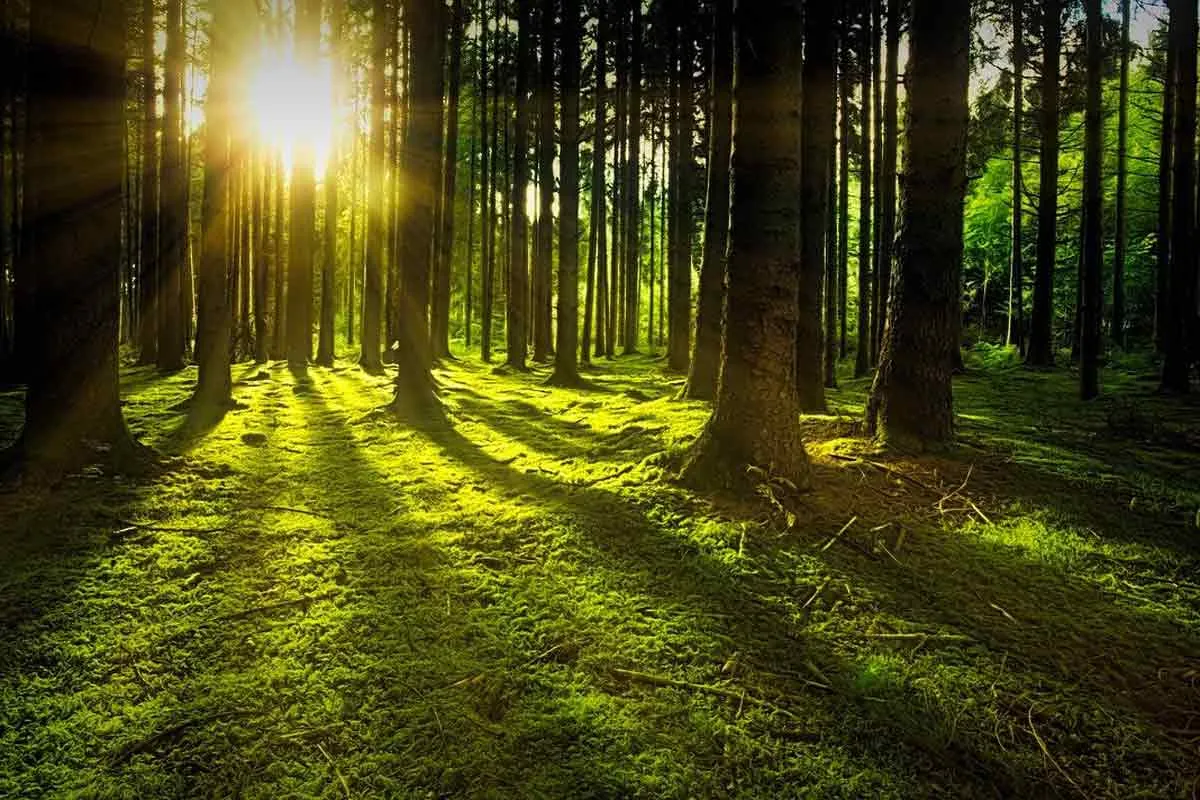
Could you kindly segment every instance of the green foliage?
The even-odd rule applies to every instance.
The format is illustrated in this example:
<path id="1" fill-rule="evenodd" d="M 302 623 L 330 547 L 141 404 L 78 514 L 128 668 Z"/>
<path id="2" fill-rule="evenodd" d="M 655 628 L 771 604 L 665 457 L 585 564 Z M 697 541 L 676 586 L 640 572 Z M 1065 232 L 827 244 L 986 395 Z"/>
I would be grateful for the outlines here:
<path id="1" fill-rule="evenodd" d="M 852 435 L 867 382 L 847 380 L 830 398 L 837 416 L 806 418 L 816 490 L 793 506 L 698 497 L 671 483 L 669 467 L 708 415 L 704 404 L 677 402 L 654 361 L 634 358 L 594 369 L 585 393 L 545 388 L 543 373 L 509 376 L 463 360 L 437 373 L 452 424 L 404 426 L 378 409 L 390 399 L 390 382 L 343 366 L 297 379 L 282 366 L 238 368 L 237 407 L 214 429 L 192 425 L 180 408 L 194 375 L 126 374 L 127 414 L 140 437 L 181 458 L 159 477 L 133 483 L 93 472 L 0 496 L 0 797 L 308 796 L 682 797 L 1185 796 L 1194 777 L 1194 712 L 1200 609 L 1196 427 L 1184 410 L 1152 395 L 1132 374 L 1106 372 L 1107 400 L 1078 403 L 1069 376 L 1013 370 L 1007 351 L 978 346 L 956 388 L 962 446 L 936 458 L 894 459 Z M 17 430 L 19 396 L 0 395 L 0 440 Z"/>

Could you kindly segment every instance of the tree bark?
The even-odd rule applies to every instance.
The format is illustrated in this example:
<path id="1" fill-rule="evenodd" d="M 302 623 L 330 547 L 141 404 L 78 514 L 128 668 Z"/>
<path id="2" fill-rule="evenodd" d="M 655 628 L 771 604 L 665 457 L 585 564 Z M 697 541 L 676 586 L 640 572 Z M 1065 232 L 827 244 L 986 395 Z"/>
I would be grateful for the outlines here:
<path id="1" fill-rule="evenodd" d="M 1039 193 L 1036 266 L 1030 336 L 1026 360 L 1030 366 L 1048 367 L 1054 364 L 1053 325 L 1053 290 L 1057 251 L 1058 177 L 1059 167 L 1059 105 L 1062 22 L 1061 0 L 1044 0 L 1042 7 L 1043 53 L 1041 84 Z"/>
<path id="2" fill-rule="evenodd" d="M 1178 61 L 1169 29 L 1163 91 L 1158 172 L 1158 193 L 1156 237 L 1155 347 L 1160 354 L 1165 351 L 1168 335 L 1168 322 L 1170 318 L 1170 302 L 1172 186 L 1176 86 L 1178 78 Z"/>
<path id="3" fill-rule="evenodd" d="M 384 109 L 386 94 L 386 76 L 385 71 L 388 31 L 387 15 L 388 7 L 386 0 L 374 0 L 371 20 L 372 44 L 367 178 L 368 182 L 367 216 L 360 365 L 369 372 L 382 371 L 383 251 L 386 228 L 385 199 Z"/>
<path id="4" fill-rule="evenodd" d="M 805 413 L 823 413 L 826 409 L 822 363 L 821 318 L 821 291 L 826 265 L 827 198 L 831 155 L 834 147 L 835 79 L 835 48 L 829 34 L 833 26 L 833 4 L 822 2 L 809 5 L 806 23 L 805 56 L 802 78 L 803 85 L 800 208 L 801 241 L 796 352 L 796 385 L 800 410 Z"/>
<path id="5" fill-rule="evenodd" d="M 860 168 L 859 197 L 857 321 L 855 377 L 864 377 L 870 372 L 870 339 L 871 255 L 872 207 L 871 203 L 872 177 L 870 121 L 871 117 L 871 75 L 873 71 L 871 60 L 871 24 L 869 0 L 862 0 L 859 55 L 861 103 L 860 113 L 859 160 Z"/>
<path id="6" fill-rule="evenodd" d="M 898 141 L 898 59 L 900 43 L 902 0 L 889 0 L 886 21 L 886 49 L 883 108 L 883 143 L 880 184 L 879 252 L 877 260 L 878 304 L 876 317 L 877 325 L 875 336 L 881 347 L 892 289 L 892 272 L 896 226 L 896 192 Z"/>
<path id="7" fill-rule="evenodd" d="M 157 364 L 160 370 L 174 372 L 183 368 L 185 347 L 184 304 L 183 291 L 191 292 L 191 287 L 183 284 L 182 276 L 187 256 L 188 177 L 184 158 L 182 105 L 185 46 L 183 0 L 168 0 L 164 81 L 164 114 L 162 126 L 162 197 L 160 223 L 159 255 L 160 295 Z"/>
<path id="8" fill-rule="evenodd" d="M 1099 364 L 1101 353 L 1101 323 L 1103 312 L 1102 262 L 1103 258 L 1102 205 L 1102 64 L 1103 54 L 1101 0 L 1084 0 L 1086 23 L 1086 79 L 1083 208 L 1083 259 L 1081 293 L 1080 394 L 1082 399 L 1089 400 L 1099 395 Z"/>
<path id="9" fill-rule="evenodd" d="M 141 189 L 139 214 L 140 224 L 140 251 L 138 278 L 139 288 L 139 317 L 138 321 L 139 363 L 144 365 L 156 363 L 158 341 L 159 273 L 158 243 L 159 211 L 159 171 L 156 141 L 157 119 L 157 96 L 156 61 L 154 51 L 154 0 L 143 0 L 142 19 L 142 82 L 143 96 Z"/>
<path id="10" fill-rule="evenodd" d="M 710 124 L 704 247 L 700 278 L 695 341 L 684 397 L 709 401 L 716 395 L 719 370 L 726 274 L 726 253 L 729 229 L 730 175 L 733 109 L 733 0 L 716 0 L 713 20 L 712 85 L 712 115 Z"/>
<path id="11" fill-rule="evenodd" d="M 595 354 L 603 355 L 605 290 L 607 286 L 604 272 L 607 268 L 605 227 L 606 223 L 605 212 L 606 185 L 605 170 L 605 148 L 607 60 L 607 26 L 604 19 L 597 18 L 596 37 L 594 105 L 594 118 L 589 235 L 589 250 L 587 270 L 584 323 L 581 340 L 581 358 L 585 363 L 590 360 L 594 328 L 595 332 Z"/>
<path id="12" fill-rule="evenodd" d="M 696 485 L 746 485 L 748 466 L 755 466 L 802 489 L 809 485 L 809 465 L 799 431 L 794 361 L 797 325 L 801 210 L 800 116 L 800 3 L 796 0 L 737 0 L 735 11 L 735 57 L 732 192 L 725 340 L 720 384 L 713 412 L 684 467 L 684 479 Z"/>
<path id="13" fill-rule="evenodd" d="M 952 374 L 959 312 L 958 289 L 963 253 L 963 203 L 965 195 L 970 29 L 970 7 L 959 0 L 913 0 L 907 78 L 908 98 L 905 137 L 906 165 L 901 204 L 903 215 L 898 246 L 898 268 L 881 357 L 868 406 L 868 431 L 892 446 L 917 448 L 950 440 L 953 434 Z"/>
<path id="14" fill-rule="evenodd" d="M 1125 276 L 1128 233 L 1127 218 L 1127 179 L 1128 119 L 1130 40 L 1129 36 L 1131 5 L 1129 0 L 1121 0 L 1120 76 L 1119 80 L 1116 209 L 1114 255 L 1112 279 L 1113 287 L 1111 336 L 1114 343 L 1122 348 L 1126 345 L 1125 292 Z"/>
<path id="15" fill-rule="evenodd" d="M 1012 10 L 1013 41 L 1012 46 L 1013 87 L 1012 146 L 1012 205 L 1010 251 L 1010 264 L 1006 344 L 1023 350 L 1023 254 L 1022 250 L 1023 214 L 1023 153 L 1022 149 L 1025 57 L 1023 36 L 1024 30 L 1024 0 L 1014 0 Z"/>
<path id="16" fill-rule="evenodd" d="M 555 110 L 554 105 L 554 0 L 541 0 L 539 81 L 538 85 L 539 165 L 539 211 L 536 235 L 537 241 L 533 283 L 533 359 L 538 362 L 545 362 L 549 356 L 551 333 L 551 284 L 553 241 L 554 151 Z"/>
<path id="17" fill-rule="evenodd" d="M 311 142 L 299 142 L 294 151 L 291 177 L 287 335 L 287 361 L 292 369 L 304 369 L 312 357 L 312 323 L 315 228 L 315 154 Z M 319 46 L 321 0 L 299 0 L 296 7 L 296 50 L 298 63 L 310 65 L 316 62 Z"/>
<path id="18" fill-rule="evenodd" d="M 670 265 L 668 312 L 668 367 L 681 372 L 688 370 L 691 332 L 691 257 L 692 243 L 691 184 L 693 120 L 693 39 L 687 6 L 682 0 L 674 0 L 677 29 L 676 123 L 672 138 L 673 215 L 670 235 L 672 243 Z"/>
<path id="19" fill-rule="evenodd" d="M 641 238 L 640 148 L 642 135 L 641 122 L 642 88 L 642 0 L 633 0 L 632 5 L 632 23 L 630 31 L 631 51 L 629 73 L 626 130 L 628 152 L 623 197 L 626 211 L 623 232 L 625 248 L 624 263 L 625 311 L 623 352 L 628 355 L 636 352 L 639 333 L 640 268 Z M 718 0 L 719 4 L 729 0 Z"/>
<path id="20" fill-rule="evenodd" d="M 532 0 L 518 0 L 518 61 L 516 71 L 516 115 L 514 133 L 513 178 L 510 191 L 510 201 L 512 218 L 509 240 L 509 268 L 506 329 L 507 365 L 516 370 L 526 370 L 528 319 L 527 299 L 529 288 L 526 205 L 528 181 L 529 85 L 534 66 L 531 38 L 531 27 L 533 23 Z"/>
<path id="21" fill-rule="evenodd" d="M 562 126 L 560 156 L 561 171 L 557 319 L 557 333 L 555 351 L 555 364 L 552 382 L 559 385 L 578 384 L 579 235 L 579 128 L 580 106 L 581 16 L 580 0 L 562 0 L 561 41 Z"/>
<path id="22" fill-rule="evenodd" d="M 443 181 L 440 237 L 431 313 L 431 337 L 433 358 L 438 359 L 450 358 L 449 327 L 453 266 L 454 224 L 458 161 L 458 138 L 464 21 L 463 0 L 451 0 L 449 81 L 447 105 L 445 156 L 443 163 Z"/>
<path id="23" fill-rule="evenodd" d="M 337 247 L 339 207 L 338 198 L 339 162 L 339 140 L 336 129 L 333 133 L 324 180 L 325 197 L 323 254 L 321 278 L 319 330 L 316 363 L 322 366 L 332 366 L 334 358 L 334 338 L 336 292 L 334 286 L 337 264 Z M 340 58 L 343 18 L 343 0 L 330 0 L 330 52 L 331 70 L 333 77 L 332 85 L 331 108 L 340 108 L 341 97 L 339 79 L 341 71 Z"/>

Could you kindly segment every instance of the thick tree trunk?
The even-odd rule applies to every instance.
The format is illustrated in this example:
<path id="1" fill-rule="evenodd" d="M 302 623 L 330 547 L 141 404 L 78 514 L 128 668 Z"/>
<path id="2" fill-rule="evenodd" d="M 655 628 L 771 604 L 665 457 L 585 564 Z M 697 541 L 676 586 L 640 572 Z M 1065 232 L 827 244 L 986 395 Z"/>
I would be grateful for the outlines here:
<path id="1" fill-rule="evenodd" d="M 1114 246 L 1111 339 L 1117 346 L 1124 347 L 1126 343 L 1125 294 L 1125 275 L 1128 232 L 1127 221 L 1127 162 L 1130 41 L 1129 35 L 1131 8 L 1130 0 L 1121 0 L 1120 78 L 1118 100 L 1118 125 L 1115 239 Z"/>
<path id="2" fill-rule="evenodd" d="M 1102 62 L 1103 56 L 1101 0 L 1084 0 L 1086 23 L 1086 79 L 1083 214 L 1083 259 L 1081 293 L 1080 392 L 1082 400 L 1094 399 L 1099 393 L 1099 363 L 1101 355 L 1101 324 L 1103 313 L 1103 297 L 1102 276 L 1103 268 L 1102 195 Z"/>
<path id="3" fill-rule="evenodd" d="M 1195 4 L 1184 0 L 1174 0 L 1171 4 L 1171 39 L 1176 55 L 1178 84 L 1176 91 L 1177 105 L 1174 119 L 1173 194 L 1168 319 L 1166 323 L 1162 387 L 1165 391 L 1181 394 L 1189 391 L 1191 361 L 1190 342 L 1196 312 L 1195 259 L 1195 214 L 1196 210 L 1195 161 L 1197 65 L 1195 56 L 1197 48 L 1197 9 Z"/>
<path id="4" fill-rule="evenodd" d="M 516 72 L 516 113 L 513 148 L 513 178 L 510 191 L 510 202 L 512 218 L 509 239 L 509 264 L 506 333 L 506 365 L 518 370 L 526 370 L 528 319 L 527 321 L 529 281 L 527 242 L 526 196 L 528 185 L 529 86 L 534 67 L 531 37 L 531 27 L 533 23 L 532 0 L 518 0 L 518 56 Z"/>
<path id="5" fill-rule="evenodd" d="M 909 50 L 907 119 L 904 127 L 906 164 L 901 203 L 903 215 L 898 246 L 899 259 L 888 323 L 868 410 L 868 430 L 889 444 L 901 447 L 917 447 L 949 441 L 953 434 L 952 376 L 959 312 L 958 289 L 963 253 L 963 204 L 965 195 L 970 29 L 970 7 L 959 0 L 913 0 Z"/>
<path id="6" fill-rule="evenodd" d="M 740 485 L 746 483 L 750 465 L 804 488 L 809 484 L 809 465 L 799 431 L 794 362 L 797 324 L 801 210 L 800 117 L 800 3 L 796 0 L 738 0 L 735 11 L 736 61 L 732 196 L 725 339 L 721 379 L 714 410 L 684 469 L 684 478 L 694 484 Z"/>
<path id="7" fill-rule="evenodd" d="M 429 345 L 429 290 L 432 272 L 433 242 L 441 157 L 441 132 L 438 122 L 442 100 L 441 62 L 438 56 L 439 0 L 405 0 L 406 21 L 411 34 L 411 59 L 409 63 L 409 112 L 407 116 L 402 163 L 406 200 L 401 206 L 401 309 L 394 408 L 402 414 L 424 414 L 436 409 L 437 401 L 431 371 L 431 355 Z"/>
<path id="8" fill-rule="evenodd" d="M 369 133 L 367 174 L 368 186 L 365 260 L 360 365 L 369 372 L 382 371 L 383 259 L 384 238 L 386 233 L 385 202 L 384 108 L 386 96 L 386 80 L 385 69 L 388 27 L 387 19 L 388 7 L 386 0 L 374 0 L 371 20 L 372 36 L 372 53 L 370 83 Z"/>
<path id="9" fill-rule="evenodd" d="M 806 21 L 805 61 L 803 71 L 802 131 L 800 206 L 801 241 L 796 352 L 796 385 L 800 411 L 807 413 L 825 412 L 824 377 L 822 366 L 821 315 L 821 289 L 825 271 L 828 185 L 831 155 L 834 147 L 835 79 L 835 48 L 829 34 L 833 26 L 833 7 L 829 2 L 809 5 Z"/>
<path id="10" fill-rule="evenodd" d="M 1058 177 L 1059 167 L 1059 105 L 1062 20 L 1061 0 L 1045 0 L 1042 4 L 1043 55 L 1041 83 L 1039 195 L 1036 265 L 1030 335 L 1027 353 L 1027 363 L 1032 366 L 1050 367 L 1054 362 L 1053 325 L 1053 290 L 1057 251 Z"/>
<path id="11" fill-rule="evenodd" d="M 118 355 L 121 207 L 124 135 L 124 16 L 120 5 L 65 0 L 57 3 L 34 3 L 31 8 L 24 197 L 30 270 L 20 277 L 29 280 L 33 305 L 21 321 L 28 332 L 26 373 L 25 427 L 12 454 L 24 460 L 27 468 L 55 475 L 104 456 L 123 467 L 138 450 L 123 420 L 119 396 Z"/>
<path id="12" fill-rule="evenodd" d="M 211 69 L 205 106 L 204 189 L 202 205 L 203 235 L 198 280 L 198 310 L 196 355 L 199 371 L 195 400 L 199 405 L 211 410 L 221 410 L 231 402 L 232 312 L 228 290 L 230 271 L 229 231 L 232 210 L 228 202 L 232 169 L 229 130 L 232 121 L 233 95 L 232 74 L 238 18 L 232 0 L 218 0 L 214 5 L 210 36 Z"/>
<path id="13" fill-rule="evenodd" d="M 870 121 L 872 114 L 871 91 L 873 66 L 871 62 L 871 24 L 869 0 L 862 0 L 861 26 L 859 49 L 861 102 L 859 148 L 859 163 L 860 167 L 859 196 L 857 323 L 855 377 L 864 377 L 870 372 L 870 346 L 871 255 L 872 207 L 871 203 L 872 177 Z"/>
<path id="14" fill-rule="evenodd" d="M 701 266 L 695 342 L 684 396 L 693 399 L 711 400 L 716 394 L 719 372 L 726 271 L 726 255 L 729 227 L 730 177 L 733 107 L 733 0 L 716 0 L 713 22 L 712 85 L 712 112 L 710 128 L 703 261 Z"/>
<path id="15" fill-rule="evenodd" d="M 1010 251 L 1010 263 L 1006 344 L 1023 350 L 1023 253 L 1022 249 L 1023 213 L 1023 122 L 1025 54 L 1023 37 L 1024 29 L 1024 0 L 1014 0 L 1012 11 L 1013 41 L 1012 48 L 1013 84 L 1012 149 L 1012 204 Z"/>
<path id="16" fill-rule="evenodd" d="M 183 0 L 168 0 L 164 81 L 164 112 L 162 132 L 162 194 L 159 249 L 160 296 L 157 365 L 163 371 L 174 372 L 183 368 L 185 347 L 184 304 L 183 291 L 190 293 L 192 287 L 183 285 L 184 262 L 187 258 L 188 177 L 184 158 L 182 104 L 185 45 Z"/>
<path id="17" fill-rule="evenodd" d="M 579 238 L 579 140 L 581 48 L 581 15 L 580 0 L 562 0 L 561 42 L 562 128 L 560 156 L 561 173 L 557 318 L 557 331 L 553 382 L 560 385 L 578 384 Z"/>

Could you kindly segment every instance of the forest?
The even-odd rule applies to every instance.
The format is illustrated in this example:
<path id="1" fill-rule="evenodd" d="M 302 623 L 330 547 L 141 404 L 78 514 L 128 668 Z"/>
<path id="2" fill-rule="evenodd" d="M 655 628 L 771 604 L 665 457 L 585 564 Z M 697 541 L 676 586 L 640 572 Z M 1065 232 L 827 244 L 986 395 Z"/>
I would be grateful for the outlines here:
<path id="1" fill-rule="evenodd" d="M 825 798 L 1200 798 L 1200 204 L 1196 0 L 0 0 L 0 797 L 25 798 Z"/>

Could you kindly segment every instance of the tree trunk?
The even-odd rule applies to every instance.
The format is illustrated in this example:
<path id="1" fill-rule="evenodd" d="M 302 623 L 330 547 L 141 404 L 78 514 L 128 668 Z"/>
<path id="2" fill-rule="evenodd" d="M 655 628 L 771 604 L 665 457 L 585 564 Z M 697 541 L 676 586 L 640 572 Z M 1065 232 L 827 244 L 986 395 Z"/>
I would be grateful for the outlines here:
<path id="1" fill-rule="evenodd" d="M 233 70 L 238 18 L 233 0 L 218 0 L 214 4 L 210 35 L 211 68 L 205 107 L 204 190 L 202 205 L 203 235 L 198 280 L 198 309 L 196 358 L 199 368 L 196 403 L 210 410 L 219 410 L 231 403 L 232 313 L 228 291 L 230 268 L 229 234 L 231 211 L 228 200 L 231 174 L 230 128 L 233 110 Z"/>
<path id="2" fill-rule="evenodd" d="M 578 384 L 579 238 L 579 150 L 581 19 L 580 0 L 562 0 L 561 43 L 562 124 L 560 156 L 561 170 L 557 326 L 553 382 L 559 385 Z"/>
<path id="3" fill-rule="evenodd" d="M 542 0 L 540 14 L 540 55 L 538 91 L 539 159 L 539 211 L 536 235 L 537 239 L 533 283 L 533 359 L 543 363 L 549 357 L 551 330 L 551 317 L 550 308 L 553 240 L 554 148 L 555 113 L 553 92 L 554 80 L 554 0 Z"/>
<path id="4" fill-rule="evenodd" d="M 1062 18 L 1061 0 L 1044 0 L 1042 4 L 1043 55 L 1041 80 L 1040 147 L 1037 254 L 1030 336 L 1027 353 L 1027 363 L 1032 366 L 1048 367 L 1054 364 L 1053 325 L 1053 290 L 1057 251 L 1058 177 L 1059 165 L 1059 83 Z"/>
<path id="5" fill-rule="evenodd" d="M 386 228 L 384 192 L 385 153 L 384 110 L 386 95 L 386 76 L 385 71 L 388 31 L 388 5 L 386 0 L 374 0 L 371 23 L 372 48 L 370 87 L 369 133 L 367 174 L 368 186 L 365 259 L 360 364 L 368 372 L 382 371 L 383 259 L 383 251 Z"/>
<path id="6" fill-rule="evenodd" d="M 624 267 L 625 308 L 623 352 L 628 355 L 636 352 L 639 332 L 640 268 L 641 239 L 640 148 L 642 135 L 641 122 L 642 88 L 642 0 L 632 2 L 632 23 L 630 33 L 631 51 L 626 130 L 628 146 L 624 199 L 626 211 L 623 232 L 625 246 Z M 718 0 L 719 5 L 729 0 Z"/>
<path id="7" fill-rule="evenodd" d="M 673 0 L 675 4 L 678 48 L 677 57 L 676 109 L 677 117 L 672 137 L 672 181 L 674 185 L 671 236 L 672 248 L 669 285 L 668 367 L 673 370 L 686 371 L 689 363 L 691 328 L 691 261 L 692 235 L 691 194 L 693 95 L 693 38 L 686 6 L 681 0 Z"/>
<path id="8" fill-rule="evenodd" d="M 831 3 L 816 3 L 808 7 L 803 77 L 800 213 L 801 239 L 796 354 L 796 385 L 800 410 L 805 413 L 822 413 L 826 409 L 822 363 L 821 320 L 821 289 L 825 271 L 828 184 L 830 159 L 834 145 L 834 121 L 835 49 L 828 32 L 833 28 L 833 7 Z"/>
<path id="9" fill-rule="evenodd" d="M 1099 364 L 1101 353 L 1101 325 L 1103 309 L 1102 157 L 1102 64 L 1103 54 L 1101 0 L 1084 0 L 1086 23 L 1086 84 L 1083 207 L 1083 260 L 1081 292 L 1080 393 L 1083 400 L 1094 399 L 1099 393 Z"/>
<path id="10" fill-rule="evenodd" d="M 441 65 L 437 40 L 441 12 L 439 0 L 405 0 L 406 22 L 411 35 L 408 81 L 409 112 L 407 116 L 402 163 L 406 200 L 401 205 L 401 299 L 399 341 L 394 408 L 402 414 L 423 414 L 435 409 L 437 401 L 431 371 L 431 357 L 429 345 L 429 289 L 432 272 L 434 226 L 440 170 L 442 132 L 438 124 L 442 99 Z"/>
<path id="11" fill-rule="evenodd" d="M 733 0 L 716 0 L 713 22 L 712 85 L 712 120 L 710 125 L 703 261 L 701 266 L 695 342 L 684 396 L 691 399 L 711 400 L 716 394 L 719 370 L 726 273 L 726 252 L 729 228 L 730 187 L 733 105 Z"/>
<path id="12" fill-rule="evenodd" d="M 495 195 L 498 189 L 496 177 L 499 158 L 498 147 L 499 114 L 498 101 L 501 83 L 499 69 L 494 69 L 490 89 L 491 97 L 490 136 L 485 125 L 483 140 L 485 152 L 490 151 L 490 168 L 485 168 L 486 189 L 483 194 L 484 214 L 482 233 L 483 255 L 481 273 L 481 357 L 486 362 L 491 360 L 492 336 L 494 321 L 494 286 L 496 231 L 496 212 Z M 494 44 L 494 62 L 499 60 L 500 39 L 497 26 L 497 35 Z M 483 8 L 485 30 L 488 23 L 487 5 L 484 1 Z M 484 105 L 488 105 L 488 94 L 485 90 L 482 100 Z"/>
<path id="13" fill-rule="evenodd" d="M 56 475 L 103 456 L 123 467 L 139 450 L 124 422 L 119 397 L 118 355 L 121 228 L 121 187 L 123 178 L 125 18 L 120 5 L 63 0 L 57 3 L 32 3 L 30 19 L 24 197 L 30 269 L 20 277 L 28 279 L 33 304 L 21 321 L 28 332 L 26 372 L 25 426 L 12 455 L 23 459 L 27 468 Z"/>
<path id="14" fill-rule="evenodd" d="M 138 267 L 139 311 L 138 326 L 139 363 L 144 365 L 156 363 L 158 340 L 158 296 L 160 292 L 158 262 L 159 188 L 159 172 L 156 141 L 157 91 L 154 46 L 155 33 L 153 0 L 143 0 L 142 17 L 143 30 L 142 45 L 142 164 L 139 214 L 140 226 L 140 241 Z"/>
<path id="15" fill-rule="evenodd" d="M 1155 344 L 1158 353 L 1165 351 L 1168 334 L 1168 322 L 1170 318 L 1170 295 L 1172 207 L 1171 189 L 1172 185 L 1176 88 L 1178 77 L 1177 57 L 1169 29 L 1163 91 L 1158 172 L 1158 193 L 1156 241 Z"/>
<path id="16" fill-rule="evenodd" d="M 902 8 L 901 0 L 889 0 L 886 22 L 886 49 L 883 108 L 883 142 L 880 185 L 879 252 L 877 260 L 878 302 L 875 337 L 881 348 L 892 288 L 892 267 L 896 226 L 896 191 L 898 144 L 898 69 Z"/>
<path id="17" fill-rule="evenodd" d="M 174 372 L 183 368 L 185 347 L 184 312 L 184 291 L 190 292 L 192 287 L 183 285 L 182 275 L 187 257 L 188 175 L 184 158 L 182 105 L 185 46 L 183 0 L 168 0 L 164 81 L 164 112 L 162 132 L 162 197 L 160 223 L 159 255 L 160 295 L 157 364 L 160 370 Z"/>
<path id="18" fill-rule="evenodd" d="M 799 431 L 794 361 L 798 308 L 801 201 L 800 116 L 800 3 L 796 0 L 738 0 L 735 10 L 736 66 L 732 168 L 732 195 L 725 339 L 720 383 L 714 409 L 683 470 L 686 481 L 698 485 L 745 485 L 749 467 L 754 466 L 803 489 L 809 484 L 809 465 Z"/>
<path id="19" fill-rule="evenodd" d="M 518 0 L 518 58 L 516 72 L 516 114 L 514 134 L 513 178 L 510 190 L 510 200 L 512 219 L 509 240 L 509 266 L 506 331 L 507 365 L 516 370 L 526 370 L 528 320 L 527 297 L 529 288 L 526 205 L 528 182 L 529 80 L 534 68 L 531 31 L 533 21 L 532 0 Z"/>
<path id="20" fill-rule="evenodd" d="M 584 323 L 581 340 L 581 358 L 585 363 L 590 360 L 592 345 L 592 331 L 595 330 L 595 352 L 598 357 L 603 354 L 604 326 L 604 291 L 607 285 L 604 274 L 607 264 L 605 253 L 605 149 L 607 54 L 607 26 L 603 19 L 598 18 L 596 26 L 596 53 L 594 59 L 595 71 L 592 182 L 589 229 L 589 250 L 587 271 Z"/>
<path id="21" fill-rule="evenodd" d="M 338 135 L 336 129 L 332 136 L 324 180 L 325 197 L 323 254 L 321 278 L 319 331 L 316 364 L 327 367 L 332 366 L 334 358 L 335 294 L 335 278 L 337 263 L 339 151 Z M 339 91 L 340 55 L 343 21 L 343 0 L 330 0 L 330 65 L 333 76 L 332 87 L 331 108 L 340 109 L 341 96 Z"/>
<path id="22" fill-rule="evenodd" d="M 908 99 L 905 132 L 906 167 L 901 200 L 903 215 L 898 246 L 898 267 L 881 356 L 868 408 L 868 430 L 890 445 L 915 448 L 948 441 L 953 435 L 952 375 L 959 315 L 958 287 L 963 255 L 963 203 L 965 198 L 970 28 L 970 6 L 960 0 L 913 0 L 907 78 Z"/>
<path id="23" fill-rule="evenodd" d="M 879 279 L 881 250 L 880 243 L 881 235 L 883 162 L 883 113 L 881 77 L 883 50 L 883 23 L 882 0 L 871 0 L 872 28 L 872 68 L 871 72 L 873 119 L 872 129 L 873 191 L 873 214 L 871 280 L 871 310 L 868 335 L 870 342 L 869 362 L 872 367 L 877 366 L 880 342 L 876 332 L 880 329 L 879 313 L 881 288 Z"/>
<path id="24" fill-rule="evenodd" d="M 274 162 L 274 192 L 273 201 L 274 207 L 272 212 L 274 232 L 271 251 L 273 283 L 273 307 L 271 359 L 280 360 L 286 358 L 286 305 L 287 251 L 285 245 L 287 235 L 285 218 L 286 194 L 283 155 L 276 155 Z"/>
<path id="25" fill-rule="evenodd" d="M 871 201 L 872 179 L 870 120 L 871 116 L 871 75 L 873 71 L 871 61 L 871 25 L 869 0 L 862 0 L 860 41 L 859 45 L 861 106 L 860 121 L 859 154 L 860 171 L 859 194 L 857 325 L 855 371 L 855 377 L 863 377 L 870 372 L 871 231 Z"/>
<path id="26" fill-rule="evenodd" d="M 254 201 L 255 237 L 253 249 L 253 263 L 254 283 L 253 290 L 255 342 L 254 356 L 257 363 L 265 363 L 268 359 L 267 307 L 269 279 L 268 264 L 266 256 L 268 212 L 269 166 L 269 152 L 264 148 L 260 148 L 255 162 L 256 168 L 254 176 Z"/>
<path id="27" fill-rule="evenodd" d="M 287 336 L 288 341 L 287 360 L 292 369 L 303 369 L 312 357 L 312 322 L 315 227 L 315 156 L 311 142 L 298 142 L 293 155 L 291 186 Z M 321 0 L 298 0 L 296 8 L 296 53 L 299 64 L 311 65 L 316 62 L 319 46 Z"/>
<path id="28" fill-rule="evenodd" d="M 1114 245 L 1112 314 L 1111 335 L 1113 343 L 1122 348 L 1126 345 L 1125 294 L 1125 275 L 1128 232 L 1127 223 L 1127 168 L 1129 71 L 1130 49 L 1130 0 L 1121 0 L 1120 78 L 1118 100 L 1118 126 L 1115 240 Z"/>
<path id="29" fill-rule="evenodd" d="M 823 375 L 825 388 L 838 388 L 836 373 L 838 348 L 837 330 L 839 289 L 838 284 L 838 224 L 837 201 L 838 196 L 837 175 L 837 152 L 836 141 L 830 144 L 827 189 L 825 274 L 823 290 L 824 329 L 823 344 Z M 836 129 L 836 106 L 837 85 L 835 76 L 835 83 L 831 90 L 833 94 L 830 124 Z M 835 57 L 836 62 L 836 41 L 834 41 Z"/>
<path id="30" fill-rule="evenodd" d="M 1022 148 L 1025 56 L 1023 39 L 1024 21 L 1024 0 L 1014 0 L 1012 10 L 1013 39 L 1012 50 L 1013 83 L 1012 154 L 1012 203 L 1010 254 L 1010 264 L 1006 345 L 1017 347 L 1019 351 L 1023 349 L 1023 268 L 1022 245 L 1023 201 L 1023 155 Z"/>
<path id="31" fill-rule="evenodd" d="M 851 130 L 850 121 L 852 86 L 850 78 L 851 48 L 848 19 L 843 19 L 839 41 L 839 78 L 838 93 L 840 100 L 839 133 L 838 200 L 838 295 L 837 302 L 839 358 L 844 360 L 848 354 L 847 324 L 848 318 L 849 232 L 849 194 Z"/>
<path id="32" fill-rule="evenodd" d="M 447 101 L 446 138 L 442 177 L 443 181 L 440 237 L 431 313 L 431 342 L 433 358 L 438 359 L 450 358 L 449 335 L 449 324 L 453 267 L 454 223 L 458 160 L 459 105 L 461 82 L 464 21 L 463 0 L 452 0 L 450 37 L 449 87 Z"/>
<path id="33" fill-rule="evenodd" d="M 1195 213 L 1196 209 L 1195 178 L 1196 99 L 1197 77 L 1197 6 L 1185 0 L 1174 0 L 1171 4 L 1171 41 L 1175 50 L 1177 67 L 1176 110 L 1174 121 L 1173 185 L 1170 280 L 1162 381 L 1163 391 L 1183 394 L 1189 391 L 1191 361 L 1189 340 L 1195 321 Z"/>

